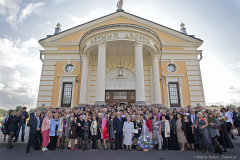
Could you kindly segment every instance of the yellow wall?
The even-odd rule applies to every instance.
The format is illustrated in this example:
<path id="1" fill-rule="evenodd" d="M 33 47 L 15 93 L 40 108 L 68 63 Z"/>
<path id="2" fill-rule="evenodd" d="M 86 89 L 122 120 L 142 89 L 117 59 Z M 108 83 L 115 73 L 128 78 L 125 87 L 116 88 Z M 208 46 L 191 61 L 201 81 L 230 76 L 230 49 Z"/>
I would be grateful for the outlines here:
<path id="1" fill-rule="evenodd" d="M 65 62 L 56 62 L 56 65 L 54 79 L 53 86 L 52 97 L 51 106 L 54 107 L 58 107 L 59 90 L 59 79 L 60 79 L 57 75 L 67 74 L 66 73 L 66 71 L 65 73 L 63 69 L 64 65 L 68 62 L 67 61 Z M 73 107 L 77 106 L 76 102 L 77 100 L 78 83 L 75 81 L 73 100 Z M 79 62 L 71 62 L 74 64 L 75 68 L 75 70 L 70 74 L 79 75 Z M 78 79 L 78 76 L 75 78 Z M 80 74 L 81 76 L 81 71 Z M 80 87 L 79 90 L 80 92 Z"/>
<path id="2" fill-rule="evenodd" d="M 188 85 L 187 74 L 185 62 L 173 62 L 178 66 L 178 70 L 173 74 L 185 75 L 182 78 L 182 91 L 183 107 L 186 107 L 191 104 L 190 100 L 189 89 Z M 168 98 L 166 82 L 166 78 L 164 76 L 163 81 L 162 81 L 161 79 L 161 83 L 163 82 L 164 90 L 165 102 L 165 106 L 168 107 Z M 171 74 L 173 73 L 168 72 L 168 71 L 166 67 L 169 62 L 162 62 L 162 65 L 163 75 Z M 161 78 L 161 69 L 159 66 L 159 72 Z M 163 101 L 163 94 L 162 97 L 162 103 L 164 106 Z M 162 89 L 162 84 L 161 85 L 161 91 Z M 159 65 L 160 67 L 160 63 L 159 61 Z M 162 91 L 161 92 L 162 94 Z"/>
<path id="3" fill-rule="evenodd" d="M 157 33 L 160 38 L 162 42 L 184 42 L 180 40 L 175 38 L 162 33 L 155 30 L 152 31 L 155 31 Z M 74 35 L 64 39 L 63 39 L 58 42 L 77 42 L 75 41 L 79 42 L 81 38 L 87 31 L 85 31 L 83 32 L 77 33 Z M 118 18 L 114 20 L 106 23 L 100 24 L 99 23 L 98 27 L 101 26 L 112 24 L 121 23 L 125 23 L 141 25 L 142 24 L 132 22 L 126 19 L 122 18 Z M 94 29 L 93 28 L 93 27 L 89 27 L 88 30 Z"/>

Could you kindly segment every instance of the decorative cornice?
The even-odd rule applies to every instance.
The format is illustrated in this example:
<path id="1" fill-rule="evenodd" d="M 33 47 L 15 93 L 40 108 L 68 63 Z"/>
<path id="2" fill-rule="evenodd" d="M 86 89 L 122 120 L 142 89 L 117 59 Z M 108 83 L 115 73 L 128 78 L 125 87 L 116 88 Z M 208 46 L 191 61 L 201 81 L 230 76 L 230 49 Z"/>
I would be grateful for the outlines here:
<path id="1" fill-rule="evenodd" d="M 81 30 L 83 31 L 84 29 L 87 30 L 88 28 L 92 28 L 95 25 L 106 22 L 117 17 L 125 17 L 131 20 L 147 25 L 156 29 L 162 31 L 175 37 L 179 37 L 187 41 L 193 42 L 196 43 L 203 42 L 202 40 L 197 38 L 186 35 L 180 32 L 154 22 L 148 20 L 137 16 L 126 12 L 114 12 L 114 13 L 104 16 L 94 20 L 88 22 L 75 27 L 69 29 L 52 36 L 48 38 L 46 38 L 39 40 L 39 42 L 42 41 L 50 42 L 64 37 L 65 36 L 78 32 Z"/>
<path id="2" fill-rule="evenodd" d="M 184 75 L 176 74 L 167 74 L 162 76 L 166 77 L 184 77 Z"/>

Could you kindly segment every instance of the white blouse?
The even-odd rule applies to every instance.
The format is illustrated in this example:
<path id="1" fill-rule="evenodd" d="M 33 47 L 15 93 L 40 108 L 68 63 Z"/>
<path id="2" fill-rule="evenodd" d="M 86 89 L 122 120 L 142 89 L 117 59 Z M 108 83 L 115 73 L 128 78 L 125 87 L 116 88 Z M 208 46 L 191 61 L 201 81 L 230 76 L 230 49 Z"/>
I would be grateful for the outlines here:
<path id="1" fill-rule="evenodd" d="M 227 117 L 226 123 L 227 122 L 231 122 L 233 124 L 232 118 L 230 114 L 231 113 L 225 112 L 225 114 L 224 116 L 222 112 L 221 114 L 223 117 Z"/>

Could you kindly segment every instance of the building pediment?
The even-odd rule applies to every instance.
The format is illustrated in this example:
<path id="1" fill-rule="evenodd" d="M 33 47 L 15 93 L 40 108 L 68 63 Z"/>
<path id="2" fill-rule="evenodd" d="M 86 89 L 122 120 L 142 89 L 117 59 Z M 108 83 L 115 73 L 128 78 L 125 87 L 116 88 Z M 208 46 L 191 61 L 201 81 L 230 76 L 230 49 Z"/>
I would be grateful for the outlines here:
<path id="1" fill-rule="evenodd" d="M 126 12 L 117 12 L 113 13 L 86 23 L 80 25 L 61 32 L 48 38 L 42 39 L 38 42 L 44 47 L 51 42 L 54 46 L 57 43 L 61 44 L 68 43 L 69 45 L 70 46 L 78 43 L 83 35 L 90 30 L 98 27 L 107 25 L 121 23 L 130 24 L 134 24 L 148 28 L 152 30 L 156 33 L 157 33 L 163 43 L 194 43 L 198 45 L 199 47 L 202 43 L 202 40 L 198 39 L 169 28 L 142 18 L 131 14 Z"/>

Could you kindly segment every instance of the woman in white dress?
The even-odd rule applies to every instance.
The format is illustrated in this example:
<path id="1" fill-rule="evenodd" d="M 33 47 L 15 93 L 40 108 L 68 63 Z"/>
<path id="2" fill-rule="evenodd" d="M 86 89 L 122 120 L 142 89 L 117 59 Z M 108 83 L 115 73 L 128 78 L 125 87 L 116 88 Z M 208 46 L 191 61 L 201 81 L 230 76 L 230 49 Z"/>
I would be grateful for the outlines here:
<path id="1" fill-rule="evenodd" d="M 123 131 L 124 140 L 123 143 L 124 144 L 126 145 L 126 151 L 131 151 L 132 139 L 134 130 L 134 126 L 133 122 L 130 121 L 130 116 L 125 117 L 127 118 L 127 122 L 124 122 Z"/>

